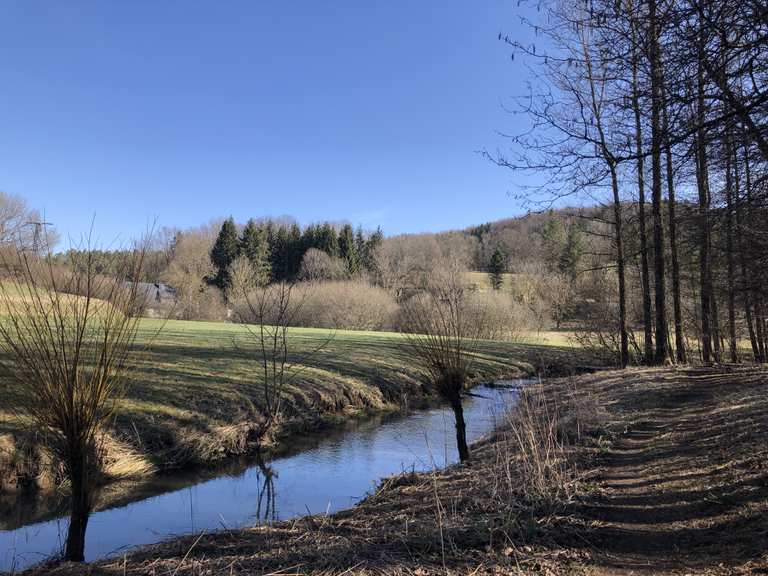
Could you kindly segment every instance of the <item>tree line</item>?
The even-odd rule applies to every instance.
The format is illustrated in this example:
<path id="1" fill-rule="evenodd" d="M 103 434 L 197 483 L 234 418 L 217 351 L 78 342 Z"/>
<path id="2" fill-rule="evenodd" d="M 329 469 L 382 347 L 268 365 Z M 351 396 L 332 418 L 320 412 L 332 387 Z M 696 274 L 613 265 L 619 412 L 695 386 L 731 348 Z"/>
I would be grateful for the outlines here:
<path id="1" fill-rule="evenodd" d="M 381 229 L 367 235 L 360 227 L 356 231 L 349 223 L 337 227 L 328 222 L 308 225 L 303 229 L 296 223 L 286 225 L 269 219 L 258 221 L 251 218 L 240 232 L 232 217 L 223 222 L 210 253 L 211 260 L 215 268 L 215 277 L 209 280 L 224 291 L 231 285 L 231 267 L 240 256 L 246 258 L 257 275 L 259 283 L 290 281 L 298 279 L 303 259 L 311 249 L 318 250 L 333 259 L 339 259 L 350 277 L 364 272 L 373 273 L 375 269 L 375 253 L 384 238 Z"/>
<path id="2" fill-rule="evenodd" d="M 636 361 L 651 364 L 700 360 L 706 363 L 745 359 L 741 341 L 748 341 L 747 355 L 764 363 L 768 346 L 766 318 L 766 257 L 768 245 L 766 186 L 768 91 L 768 19 L 764 4 L 758 1 L 690 0 L 663 2 L 656 0 L 587 0 L 576 4 L 550 3 L 541 5 L 543 18 L 524 20 L 537 37 L 535 43 L 501 36 L 535 70 L 531 93 L 519 104 L 531 122 L 524 133 L 513 137 L 509 155 L 488 155 L 501 166 L 543 174 L 543 185 L 527 194 L 529 201 L 553 203 L 577 196 L 598 200 L 607 209 L 599 214 L 612 248 L 600 264 L 613 271 L 618 290 L 610 328 L 616 336 L 616 358 L 622 366 Z M 641 302 L 641 317 L 635 325 L 631 318 L 633 302 Z"/>

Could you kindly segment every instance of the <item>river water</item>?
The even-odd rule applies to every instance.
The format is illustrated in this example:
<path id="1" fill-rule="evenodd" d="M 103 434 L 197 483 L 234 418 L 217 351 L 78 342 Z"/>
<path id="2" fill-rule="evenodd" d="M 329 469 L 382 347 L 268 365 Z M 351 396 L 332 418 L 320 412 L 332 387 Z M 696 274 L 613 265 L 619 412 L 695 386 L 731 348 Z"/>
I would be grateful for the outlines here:
<path id="1" fill-rule="evenodd" d="M 453 414 L 449 408 L 438 407 L 401 415 L 360 420 L 342 430 L 327 431 L 311 445 L 291 455 L 274 459 L 265 466 L 252 463 L 201 475 L 158 478 L 154 488 L 143 487 L 143 492 L 128 504 L 97 511 L 90 516 L 86 537 L 86 559 L 90 561 L 123 552 L 131 547 L 154 543 L 176 535 L 244 526 L 307 514 L 330 513 L 350 507 L 371 492 L 382 478 L 405 471 L 423 471 L 457 462 Z M 66 535 L 67 519 L 65 515 L 51 520 L 18 526 L 23 520 L 2 517 L 3 525 L 16 528 L 0 531 L 0 571 L 19 570 L 41 561 L 60 551 Z M 516 385 L 526 383 L 521 381 L 504 381 L 501 387 L 478 386 L 465 401 L 468 440 L 473 441 L 490 431 L 516 399 Z"/>

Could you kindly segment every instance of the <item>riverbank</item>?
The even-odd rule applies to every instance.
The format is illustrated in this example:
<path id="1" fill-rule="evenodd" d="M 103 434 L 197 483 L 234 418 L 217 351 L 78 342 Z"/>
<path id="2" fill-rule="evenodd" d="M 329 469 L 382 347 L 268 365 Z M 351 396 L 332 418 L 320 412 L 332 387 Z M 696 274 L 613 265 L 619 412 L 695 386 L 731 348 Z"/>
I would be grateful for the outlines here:
<path id="1" fill-rule="evenodd" d="M 46 569 L 46 574 L 64 575 L 281 573 L 286 574 L 500 574 L 756 574 L 768 570 L 768 535 L 764 520 L 768 507 L 768 400 L 765 393 L 766 372 L 758 369 L 667 368 L 607 372 L 548 382 L 541 394 L 533 394 L 516 416 L 494 435 L 474 447 L 473 463 L 428 474 L 408 474 L 386 479 L 377 491 L 353 509 L 328 516 L 307 517 L 274 525 L 191 536 L 140 549 L 123 557 L 87 566 L 66 565 Z M 557 434 L 538 434 L 536 442 L 525 442 L 525 431 L 553 431 Z M 550 458 L 536 456 L 537 448 L 549 447 Z M 530 463 L 544 464 L 544 474 L 536 474 Z"/>
<path id="2" fill-rule="evenodd" d="M 171 470 L 217 467 L 254 451 L 253 422 L 259 418 L 262 392 L 256 355 L 247 329 L 239 324 L 173 321 L 162 324 L 148 319 L 141 324 L 138 340 L 139 351 L 129 371 L 129 380 L 106 445 L 107 449 L 104 484 L 141 481 Z M 295 364 L 299 375 L 287 386 L 282 426 L 262 449 L 271 454 L 281 453 L 295 438 L 369 414 L 393 411 L 430 402 L 421 385 L 421 376 L 409 360 L 400 335 L 391 333 L 292 329 L 289 361 Z M 55 473 L 20 420 L 0 410 L 0 518 L 10 516 L 1 510 L 14 510 L 17 494 L 36 492 L 38 500 L 56 496 L 55 492 L 62 487 L 62 475 Z M 472 377 L 477 381 L 519 377 L 556 366 L 569 371 L 579 361 L 563 344 L 514 344 L 503 342 L 483 342 L 479 347 Z M 42 512 L 27 519 L 33 521 L 46 518 Z M 115 500 L 99 503 L 105 507 Z"/>

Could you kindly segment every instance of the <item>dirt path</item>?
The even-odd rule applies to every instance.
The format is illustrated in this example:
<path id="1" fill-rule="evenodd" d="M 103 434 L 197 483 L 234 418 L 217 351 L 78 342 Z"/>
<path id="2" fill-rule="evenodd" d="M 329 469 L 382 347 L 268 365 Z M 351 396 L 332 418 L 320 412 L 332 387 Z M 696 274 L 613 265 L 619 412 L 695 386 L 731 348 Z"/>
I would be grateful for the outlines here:
<path id="1" fill-rule="evenodd" d="M 768 574 L 761 556 L 766 550 L 768 479 L 766 472 L 766 448 L 768 429 L 765 377 L 759 372 L 723 373 L 705 370 L 651 372 L 637 384 L 624 382 L 626 389 L 618 394 L 617 410 L 631 414 L 623 423 L 625 431 L 601 459 L 602 470 L 596 494 L 574 507 L 572 520 L 588 548 L 591 558 L 585 567 L 588 573 L 599 575 L 658 574 Z"/>

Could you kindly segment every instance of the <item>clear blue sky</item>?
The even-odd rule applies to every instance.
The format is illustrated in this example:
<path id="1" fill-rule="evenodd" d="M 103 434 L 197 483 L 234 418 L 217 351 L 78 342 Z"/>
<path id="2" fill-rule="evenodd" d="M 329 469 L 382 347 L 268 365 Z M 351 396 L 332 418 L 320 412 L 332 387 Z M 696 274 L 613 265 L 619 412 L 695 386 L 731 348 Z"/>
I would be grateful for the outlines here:
<path id="1" fill-rule="evenodd" d="M 514 119 L 500 108 L 505 98 L 524 92 L 525 70 L 497 38 L 499 32 L 518 33 L 516 0 L 210 0 L 43 1 L 25 0 L 0 4 L 0 190 L 24 196 L 64 233 L 76 236 L 87 230 L 94 215 L 100 237 L 131 237 L 156 218 L 160 225 L 186 227 L 231 214 L 239 221 L 255 216 L 292 214 L 302 223 L 326 219 L 346 220 L 369 227 L 381 225 L 387 234 L 456 228 L 522 212 L 510 196 L 515 175 L 490 164 L 475 152 L 505 144 L 494 130 L 512 130 Z"/>

